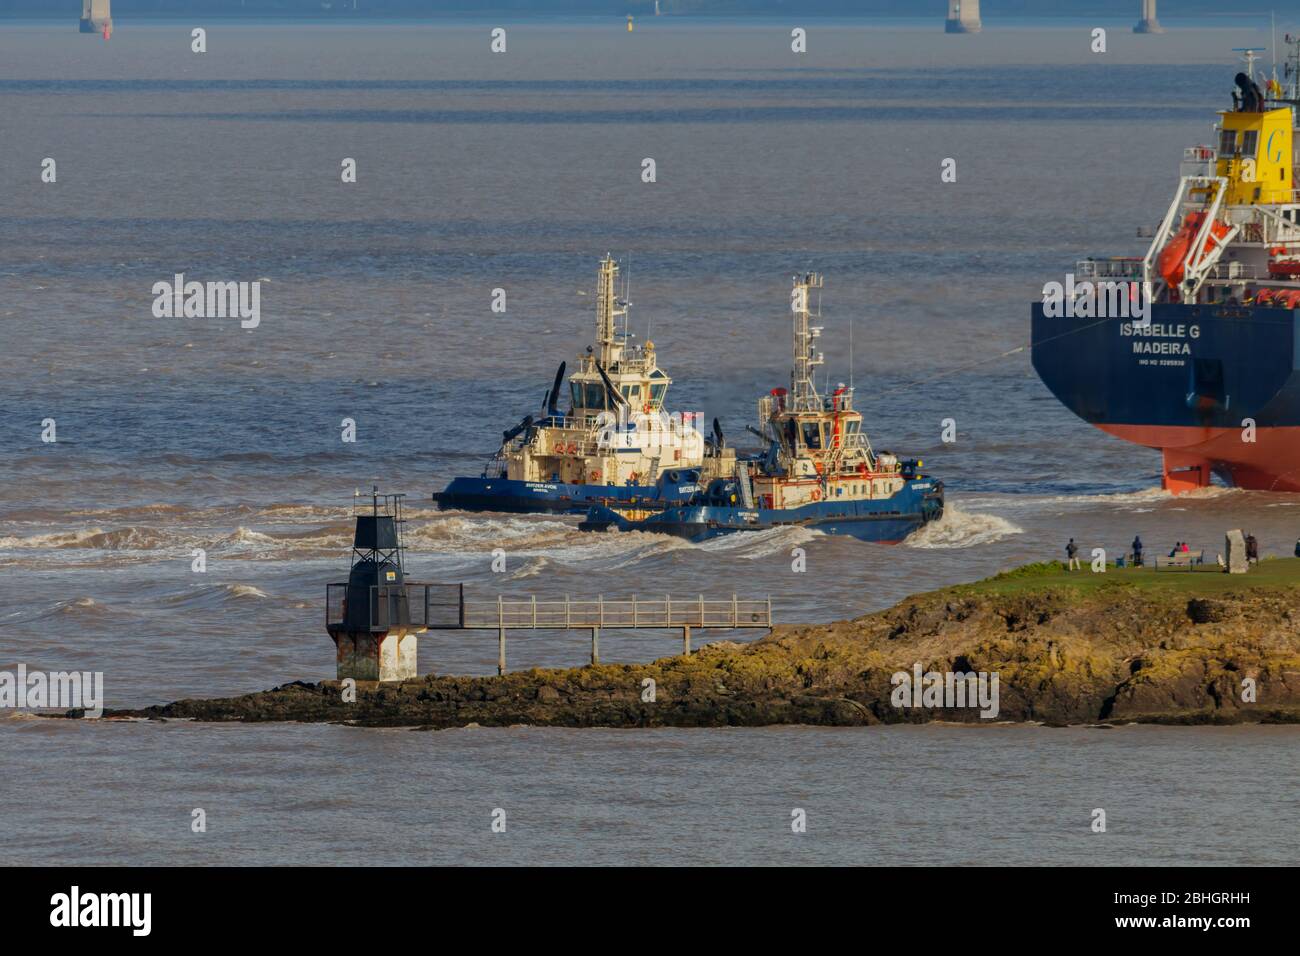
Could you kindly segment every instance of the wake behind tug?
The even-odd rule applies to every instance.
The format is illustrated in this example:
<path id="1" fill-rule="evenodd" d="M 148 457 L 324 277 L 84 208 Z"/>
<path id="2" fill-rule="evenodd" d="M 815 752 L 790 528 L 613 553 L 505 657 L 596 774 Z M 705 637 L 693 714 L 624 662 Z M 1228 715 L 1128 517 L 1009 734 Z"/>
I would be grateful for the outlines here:
<path id="1" fill-rule="evenodd" d="M 733 475 L 715 477 L 683 503 L 610 503 L 592 507 L 580 529 L 658 532 L 700 541 L 724 534 L 796 525 L 877 542 L 896 543 L 944 512 L 943 483 L 920 474 L 919 460 L 901 461 L 889 452 L 874 453 L 862 427 L 862 414 L 853 408 L 853 389 L 841 385 L 825 399 L 816 390 L 812 373 L 825 359 L 814 343 L 823 329 L 809 323 L 813 316 L 809 293 L 822 287 L 822 276 L 810 273 L 794 279 L 791 303 L 793 314 L 793 361 L 790 389 L 776 388 L 758 401 L 760 428 L 750 430 L 767 444 L 767 452 L 738 459 Z"/>

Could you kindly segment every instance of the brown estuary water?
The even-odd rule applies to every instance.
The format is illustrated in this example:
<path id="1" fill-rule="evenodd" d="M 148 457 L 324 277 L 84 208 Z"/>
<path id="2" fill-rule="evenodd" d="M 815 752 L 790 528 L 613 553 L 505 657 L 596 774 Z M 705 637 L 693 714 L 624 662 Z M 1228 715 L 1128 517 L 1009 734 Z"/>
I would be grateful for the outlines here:
<path id="1" fill-rule="evenodd" d="M 109 707 L 236 693 L 333 676 L 333 647 L 322 626 L 324 585 L 347 570 L 352 490 L 373 484 L 409 494 L 408 568 L 419 579 L 465 582 L 469 595 L 771 594 L 779 621 L 830 621 L 885 607 L 909 594 L 1060 555 L 1067 537 L 1116 552 L 1138 532 L 1153 550 L 1183 539 L 1214 553 L 1229 526 L 1252 530 L 1265 554 L 1290 554 L 1300 531 L 1300 498 L 1216 488 L 1178 499 L 1159 490 L 1158 455 L 1104 436 L 1059 407 L 1028 364 L 1029 303 L 1085 255 L 1135 254 L 1170 200 L 1182 147 L 1206 141 L 1236 69 L 1231 47 L 1268 45 L 1256 22 L 1188 23 L 1152 39 L 1112 22 L 1105 56 L 1088 51 L 1089 24 L 989 22 L 980 36 L 946 37 L 932 22 L 810 21 L 808 54 L 792 55 L 785 21 L 661 19 L 627 34 L 620 20 L 510 22 L 508 54 L 489 53 L 489 22 L 314 24 L 212 22 L 206 55 L 190 53 L 189 23 L 120 21 L 109 43 L 61 23 L 0 22 L 0 441 L 0 669 L 101 671 Z M 686 731 L 455 730 L 436 733 L 318 726 L 53 722 L 0 711 L 0 797 L 11 862 L 162 863 L 1282 863 L 1296 860 L 1300 730 L 1284 727 L 1065 729 L 1008 726 Z M 755 398 L 788 376 L 788 275 L 819 269 L 831 381 L 853 381 L 875 447 L 921 456 L 950 491 L 947 517 L 895 548 L 786 528 L 697 545 L 646 535 L 585 535 L 571 518 L 437 513 L 428 496 L 456 474 L 477 475 L 502 432 L 536 407 L 560 360 L 572 361 L 592 337 L 595 263 L 610 251 L 631 273 L 633 331 L 654 341 L 673 380 L 669 406 L 719 417 L 732 436 L 753 420 Z M 151 287 L 179 272 L 198 280 L 261 281 L 261 322 L 153 316 Z M 424 637 L 421 670 L 489 675 L 497 657 L 491 634 Z M 582 637 L 541 631 L 511 639 L 511 667 L 579 665 L 587 658 Z M 652 631 L 604 635 L 603 660 L 646 661 L 677 649 Z M 1107 808 L 1108 834 L 1089 832 L 1092 808 Z M 508 810 L 508 837 L 491 834 L 490 813 Z M 790 834 L 793 807 L 808 810 L 808 833 Z M 957 158 L 958 182 L 940 184 L 940 161 Z M 358 182 L 340 183 L 342 158 L 357 159 Z M 190 833 L 191 809 L 206 809 L 208 833 Z M 640 182 L 642 158 L 655 157 L 658 182 Z M 509 290 L 505 315 L 490 310 L 495 287 Z M 57 183 L 40 182 L 45 157 L 57 160 Z M 339 441 L 344 417 L 357 422 L 357 442 Z M 805 549 L 808 573 L 791 572 L 794 547 Z M 943 419 L 957 420 L 957 442 L 941 442 Z"/>

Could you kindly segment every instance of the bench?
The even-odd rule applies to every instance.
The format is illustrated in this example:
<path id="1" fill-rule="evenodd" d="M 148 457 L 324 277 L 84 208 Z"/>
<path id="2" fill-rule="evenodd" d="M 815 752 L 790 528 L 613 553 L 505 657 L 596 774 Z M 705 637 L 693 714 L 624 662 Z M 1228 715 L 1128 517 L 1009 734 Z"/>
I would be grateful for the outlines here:
<path id="1" fill-rule="evenodd" d="M 1185 567 L 1190 571 L 1194 565 L 1203 565 L 1204 550 L 1190 550 L 1185 552 L 1179 552 L 1171 557 L 1159 555 L 1154 558 L 1155 571 L 1164 568 L 1176 568 Z"/>

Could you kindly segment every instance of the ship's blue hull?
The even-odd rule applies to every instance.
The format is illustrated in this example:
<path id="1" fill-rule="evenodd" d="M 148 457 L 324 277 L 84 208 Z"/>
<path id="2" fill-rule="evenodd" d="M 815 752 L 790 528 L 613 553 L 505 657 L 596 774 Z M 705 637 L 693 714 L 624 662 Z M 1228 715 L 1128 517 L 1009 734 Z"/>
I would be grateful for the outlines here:
<path id="1" fill-rule="evenodd" d="M 1042 381 L 1069 409 L 1092 424 L 1208 428 L 1241 428 L 1242 417 L 1252 417 L 1260 428 L 1300 426 L 1300 310 L 1158 303 L 1151 307 L 1150 327 L 1144 329 L 1131 318 L 1046 317 L 1041 303 L 1034 304 L 1032 314 L 1032 361 Z"/>
<path id="2" fill-rule="evenodd" d="M 1043 382 L 1064 405 L 1085 421 L 1117 437 L 1164 452 L 1166 487 L 1175 491 L 1207 484 L 1211 471 L 1240 488 L 1300 492 L 1300 310 L 1223 305 L 1153 304 L 1148 327 L 1139 326 L 1131 318 L 1047 317 L 1040 302 L 1032 310 L 1032 363 Z"/>
<path id="3" fill-rule="evenodd" d="M 664 508 L 643 519 L 628 519 L 609 506 L 593 506 L 580 528 L 594 531 L 610 529 L 664 533 L 695 541 L 701 541 L 727 534 L 786 526 L 808 527 L 830 534 L 845 534 L 865 541 L 897 543 L 925 524 L 941 517 L 943 512 L 943 484 L 939 481 L 925 479 L 910 481 L 890 499 L 821 501 L 790 509 L 771 509 L 688 503 Z"/>
<path id="4" fill-rule="evenodd" d="M 698 490 L 698 485 L 690 480 L 673 483 L 666 480 L 658 485 L 580 485 L 555 482 L 529 482 L 498 478 L 481 478 L 459 477 L 452 480 L 445 490 L 432 495 L 441 510 L 487 511 L 521 513 L 561 513 L 586 514 L 591 507 L 607 503 L 684 502 Z"/>

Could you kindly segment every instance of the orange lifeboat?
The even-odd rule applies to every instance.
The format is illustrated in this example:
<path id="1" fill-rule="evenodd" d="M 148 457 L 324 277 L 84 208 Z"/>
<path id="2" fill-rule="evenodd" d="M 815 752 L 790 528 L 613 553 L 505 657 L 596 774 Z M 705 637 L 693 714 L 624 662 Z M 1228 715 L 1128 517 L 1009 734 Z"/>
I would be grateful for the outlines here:
<path id="1" fill-rule="evenodd" d="M 1169 286 L 1176 287 L 1184 278 L 1184 263 L 1194 240 L 1205 219 L 1206 212 L 1193 212 L 1186 216 L 1178 233 L 1167 243 L 1158 256 L 1157 265 L 1158 272 Z M 1228 226 L 1217 219 L 1211 226 L 1212 238 L 1207 238 L 1204 252 L 1208 252 L 1214 247 L 1213 238 L 1223 238 L 1230 231 Z"/>

